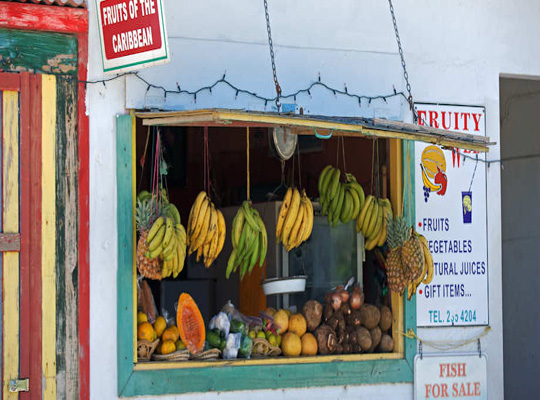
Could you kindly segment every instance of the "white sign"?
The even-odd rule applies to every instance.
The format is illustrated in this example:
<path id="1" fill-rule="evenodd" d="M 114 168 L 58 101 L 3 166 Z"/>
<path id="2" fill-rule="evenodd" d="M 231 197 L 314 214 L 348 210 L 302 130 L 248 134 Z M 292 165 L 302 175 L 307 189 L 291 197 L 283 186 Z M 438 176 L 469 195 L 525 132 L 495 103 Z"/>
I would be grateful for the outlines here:
<path id="1" fill-rule="evenodd" d="M 488 301 L 488 272 L 486 206 L 486 176 L 485 163 L 476 161 L 476 157 L 485 161 L 485 154 L 460 149 L 444 150 L 438 146 L 415 142 L 415 166 L 416 230 L 427 238 L 434 261 L 435 273 L 431 283 L 419 286 L 417 293 L 417 326 L 458 326 L 485 325 L 489 324 Z M 481 107 L 447 105 L 415 104 L 421 123 L 438 128 L 485 136 L 485 108 Z"/>
<path id="2" fill-rule="evenodd" d="M 103 67 L 104 72 L 117 73 L 169 62 L 169 53 L 162 0 L 97 0 L 96 2 Z"/>
<path id="3" fill-rule="evenodd" d="M 476 354 L 470 354 L 450 356 L 446 355 L 437 356 L 427 355 L 415 357 L 414 370 L 414 391 L 416 400 L 433 399 L 464 399 L 487 400 L 487 364 L 485 355 L 480 356 L 477 352 Z"/>

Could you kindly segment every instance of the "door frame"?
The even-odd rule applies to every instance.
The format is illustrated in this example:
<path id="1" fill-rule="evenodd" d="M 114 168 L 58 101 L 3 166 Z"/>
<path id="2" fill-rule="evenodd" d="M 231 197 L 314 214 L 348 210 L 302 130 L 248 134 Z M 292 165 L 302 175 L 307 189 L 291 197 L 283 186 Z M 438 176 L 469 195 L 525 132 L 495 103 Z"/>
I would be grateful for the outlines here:
<path id="1" fill-rule="evenodd" d="M 86 9 L 10 2 L 0 2 L 0 28 L 49 32 L 69 34 L 76 36 L 78 43 L 78 63 L 77 67 L 78 89 L 78 115 L 77 119 L 78 131 L 78 157 L 79 161 L 78 180 L 78 210 L 79 216 L 78 239 L 78 262 L 79 302 L 78 306 L 79 320 L 78 324 L 79 340 L 79 396 L 83 399 L 89 398 L 90 385 L 89 312 L 89 183 L 89 124 L 85 106 L 88 53 L 88 13 Z M 31 376 L 30 365 L 21 364 L 21 373 L 28 371 L 26 376 Z M 21 348 L 31 349 L 30 343 L 21 342 Z M 41 373 L 33 379 L 41 380 Z M 23 125 L 21 118 L 21 135 Z M 20 273 L 28 273 L 23 269 Z M 23 336 L 21 340 L 29 340 Z"/>

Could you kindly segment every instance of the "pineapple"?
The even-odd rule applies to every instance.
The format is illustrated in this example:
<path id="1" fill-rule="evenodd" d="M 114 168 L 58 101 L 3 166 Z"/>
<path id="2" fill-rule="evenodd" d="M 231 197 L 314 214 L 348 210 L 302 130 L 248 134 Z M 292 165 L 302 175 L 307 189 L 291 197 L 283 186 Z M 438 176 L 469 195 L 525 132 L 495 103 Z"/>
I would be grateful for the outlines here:
<path id="1" fill-rule="evenodd" d="M 387 223 L 389 252 L 386 260 L 388 286 L 390 290 L 402 294 L 407 286 L 408 281 L 405 275 L 402 248 L 409 235 L 409 229 L 404 218 L 397 218 L 393 220 L 389 218 Z"/>
<path id="2" fill-rule="evenodd" d="M 145 254 L 148 250 L 147 237 L 153 221 L 153 215 L 151 202 L 150 200 L 140 201 L 138 198 L 135 218 L 137 229 L 140 235 L 137 245 L 137 261 L 136 261 L 138 270 L 141 276 L 151 279 L 158 280 L 162 279 L 160 263 L 158 258 L 152 259 L 147 258 Z"/>
<path id="3" fill-rule="evenodd" d="M 424 263 L 424 255 L 421 242 L 420 241 L 418 235 L 412 227 L 409 232 L 409 237 L 402 246 L 402 257 L 403 265 L 406 277 L 409 282 L 417 280 L 423 271 Z"/>

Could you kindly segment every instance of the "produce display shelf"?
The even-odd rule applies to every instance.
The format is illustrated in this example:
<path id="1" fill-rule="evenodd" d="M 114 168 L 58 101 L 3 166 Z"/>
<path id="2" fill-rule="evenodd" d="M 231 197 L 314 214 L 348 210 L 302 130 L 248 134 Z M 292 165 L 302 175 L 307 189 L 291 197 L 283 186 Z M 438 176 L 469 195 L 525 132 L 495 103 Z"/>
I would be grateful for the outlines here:
<path id="1" fill-rule="evenodd" d="M 319 355 L 315 356 L 289 357 L 274 357 L 246 359 L 226 360 L 195 361 L 179 362 L 150 362 L 138 363 L 134 365 L 134 370 L 137 371 L 167 369 L 188 369 L 192 368 L 225 367 L 264 365 L 291 364 L 302 364 L 319 363 L 342 362 L 384 360 L 395 360 L 404 358 L 404 353 L 370 353 L 368 354 L 328 355 L 324 356 Z"/>

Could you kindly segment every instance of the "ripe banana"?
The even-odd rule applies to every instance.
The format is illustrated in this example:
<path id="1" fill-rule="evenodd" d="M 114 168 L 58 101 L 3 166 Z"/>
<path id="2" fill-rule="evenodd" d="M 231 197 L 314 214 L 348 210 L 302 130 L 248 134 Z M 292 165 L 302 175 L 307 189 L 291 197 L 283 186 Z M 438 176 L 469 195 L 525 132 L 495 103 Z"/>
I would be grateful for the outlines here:
<path id="1" fill-rule="evenodd" d="M 293 195 L 293 188 L 289 187 L 287 191 L 281 207 L 279 212 L 276 230 L 276 238 L 279 244 L 280 239 L 281 241 L 281 236 L 282 230 L 288 211 L 290 207 Z"/>
<path id="2" fill-rule="evenodd" d="M 294 189 L 290 207 L 287 213 L 283 226 L 282 234 L 282 238 L 288 238 L 290 233 L 292 229 L 298 213 L 300 202 L 300 194 L 297 189 Z"/>
<path id="3" fill-rule="evenodd" d="M 188 222 L 188 232 L 190 237 L 194 234 L 194 230 L 197 224 L 197 219 L 201 214 L 201 208 L 205 202 L 207 196 L 205 192 L 201 191 L 196 198 L 194 203 L 190 211 Z M 204 217 L 204 212 L 201 216 Z"/>
<path id="4" fill-rule="evenodd" d="M 147 238 L 147 242 L 148 244 L 152 241 L 159 230 L 164 223 L 165 222 L 163 217 L 160 217 L 156 219 L 156 220 L 153 224 L 148 234 Z"/>
<path id="5" fill-rule="evenodd" d="M 166 229 L 165 225 L 161 224 L 161 226 L 158 231 L 150 242 L 148 242 L 148 250 L 153 251 L 162 246 L 162 244 Z"/>
<path id="6" fill-rule="evenodd" d="M 369 226 L 369 225 L 374 213 L 376 202 L 376 198 L 372 197 L 371 201 L 368 205 L 365 217 L 362 225 L 361 226 L 361 230 L 365 237 L 366 236 L 365 234 Z"/>
<path id="7" fill-rule="evenodd" d="M 373 195 L 369 195 L 366 200 L 364 205 L 357 219 L 356 226 L 357 232 L 360 232 L 361 230 L 369 210 L 370 206 L 371 206 L 374 199 Z"/>
<path id="8" fill-rule="evenodd" d="M 432 255 L 429 249 L 429 245 L 426 239 L 423 235 L 419 235 L 420 241 L 421 242 L 424 255 L 425 263 L 427 270 L 425 277 L 423 277 L 422 283 L 427 284 L 431 283 L 434 273 L 434 264 Z"/>
<path id="9" fill-rule="evenodd" d="M 167 217 L 165 222 L 166 228 L 165 234 L 163 238 L 163 247 L 168 247 L 169 244 L 173 235 L 174 228 L 173 225 L 173 221 L 171 218 Z"/>

